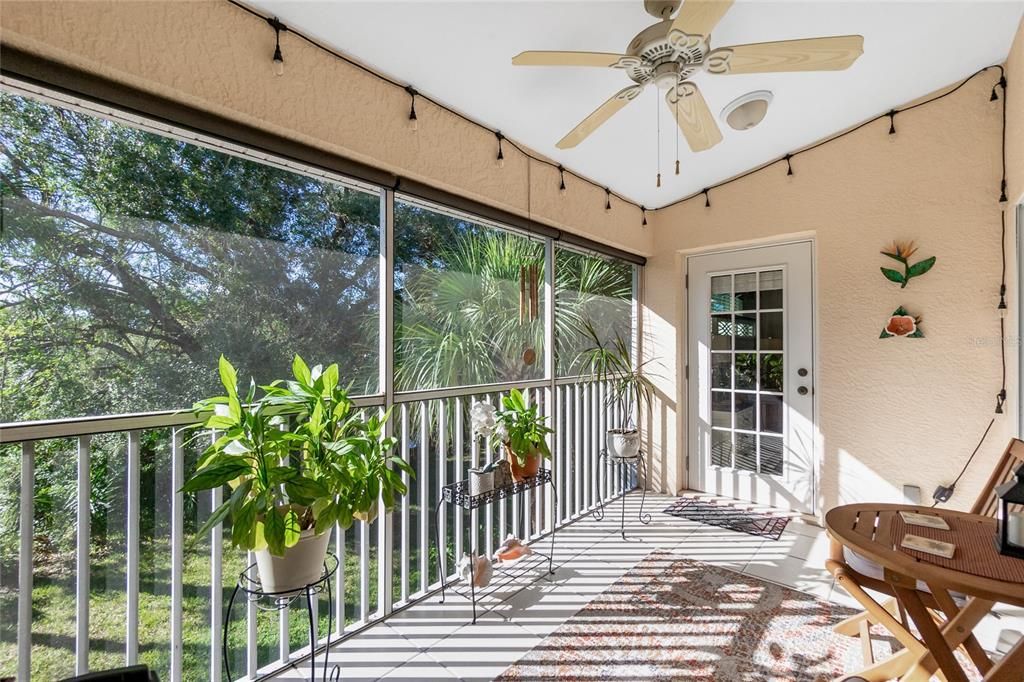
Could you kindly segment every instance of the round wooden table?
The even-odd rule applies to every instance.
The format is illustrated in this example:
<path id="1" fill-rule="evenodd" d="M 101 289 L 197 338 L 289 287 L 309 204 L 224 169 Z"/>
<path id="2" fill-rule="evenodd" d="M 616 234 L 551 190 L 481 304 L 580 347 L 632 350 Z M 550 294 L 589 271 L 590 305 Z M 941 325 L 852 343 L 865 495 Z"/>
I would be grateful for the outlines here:
<path id="1" fill-rule="evenodd" d="M 949 682 L 966 682 L 968 678 L 952 651 L 962 645 L 984 675 L 985 682 L 1024 682 L 1024 638 L 996 664 L 989 659 L 971 633 L 996 602 L 1024 607 L 1024 560 L 1001 556 L 995 547 L 996 519 L 957 511 L 907 505 L 871 503 L 836 507 L 825 514 L 825 526 L 833 544 L 830 568 L 844 587 L 863 603 L 863 583 L 874 589 L 883 588 L 897 599 L 902 611 L 915 623 L 920 639 L 893 618 L 879 618 L 891 632 L 908 648 L 887 661 L 856 674 L 869 680 L 892 678 L 879 676 L 898 670 L 899 680 L 927 680 L 939 670 Z M 900 547 L 903 538 L 908 533 L 957 545 L 952 558 L 946 559 Z M 860 558 L 877 565 L 883 576 L 882 581 L 863 580 L 863 575 L 847 566 L 843 546 L 856 553 Z M 949 526 L 949 531 L 906 524 L 899 511 L 915 512 L 943 518 Z M 944 620 L 933 616 L 933 612 L 942 612 Z M 875 609 L 865 604 L 873 614 Z"/>

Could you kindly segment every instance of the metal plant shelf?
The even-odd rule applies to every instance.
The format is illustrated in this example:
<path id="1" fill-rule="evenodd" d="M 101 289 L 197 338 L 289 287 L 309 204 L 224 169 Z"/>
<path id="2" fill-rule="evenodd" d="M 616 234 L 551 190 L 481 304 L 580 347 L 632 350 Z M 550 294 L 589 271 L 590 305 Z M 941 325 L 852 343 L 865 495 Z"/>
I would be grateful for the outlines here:
<path id="1" fill-rule="evenodd" d="M 446 590 L 449 589 L 471 601 L 473 609 L 472 624 L 478 621 L 477 603 L 479 599 L 511 584 L 535 568 L 541 568 L 547 563 L 546 574 L 552 574 L 555 532 L 554 525 L 551 531 L 551 547 L 549 555 L 539 552 L 531 545 L 532 553 L 512 562 L 492 561 L 494 576 L 488 585 L 478 590 L 475 584 L 474 562 L 470 561 L 470 573 L 469 584 L 457 587 L 445 579 L 444 559 L 447 555 L 447 547 L 442 545 L 439 534 L 440 518 L 445 503 L 457 507 L 457 513 L 465 513 L 504 499 L 550 484 L 553 504 L 557 509 L 557 492 L 550 469 L 541 468 L 533 477 L 476 495 L 469 495 L 469 481 L 465 479 L 442 487 L 442 496 L 437 506 L 434 528 L 435 544 L 437 551 L 438 572 L 441 577 L 441 603 L 445 601 Z M 480 529 L 476 528 L 472 533 L 471 556 L 478 555 L 477 539 Z M 539 579 L 545 572 L 540 572 L 532 582 Z M 490 611 L 493 606 L 483 611 Z"/>
<path id="2" fill-rule="evenodd" d="M 550 469 L 541 468 L 536 475 L 527 479 L 473 496 L 469 494 L 469 480 L 456 481 L 443 487 L 443 501 L 470 510 L 504 499 L 551 482 L 552 478 Z"/>

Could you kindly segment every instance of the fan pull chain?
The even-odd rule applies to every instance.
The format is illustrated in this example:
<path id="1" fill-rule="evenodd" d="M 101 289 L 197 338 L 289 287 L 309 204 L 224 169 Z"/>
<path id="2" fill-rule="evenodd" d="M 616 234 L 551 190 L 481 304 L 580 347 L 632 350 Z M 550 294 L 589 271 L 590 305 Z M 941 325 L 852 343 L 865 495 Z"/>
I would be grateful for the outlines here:
<path id="1" fill-rule="evenodd" d="M 657 148 L 656 152 L 657 162 L 657 172 L 656 187 L 661 188 L 661 155 L 660 132 L 660 98 L 656 95 L 655 99 L 656 105 L 656 138 Z"/>
<path id="2" fill-rule="evenodd" d="M 679 139 L 680 133 L 678 123 L 678 104 L 679 98 L 677 89 L 676 93 L 676 97 L 674 105 L 675 109 L 674 114 L 676 120 L 675 131 L 675 175 L 680 175 L 679 145 Z"/>

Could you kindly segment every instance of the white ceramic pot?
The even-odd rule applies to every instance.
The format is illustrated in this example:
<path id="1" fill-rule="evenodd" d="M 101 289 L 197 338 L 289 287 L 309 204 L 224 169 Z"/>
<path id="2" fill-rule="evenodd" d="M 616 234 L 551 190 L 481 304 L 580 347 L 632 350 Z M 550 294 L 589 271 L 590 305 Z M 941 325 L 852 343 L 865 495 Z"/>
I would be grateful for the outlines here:
<path id="1" fill-rule="evenodd" d="M 321 578 L 330 535 L 328 531 L 315 536 L 313 528 L 302 532 L 297 544 L 285 550 L 284 556 L 278 557 L 271 554 L 268 549 L 255 550 L 256 560 L 262 589 L 268 593 L 286 593 L 296 591 Z"/>
<path id="2" fill-rule="evenodd" d="M 609 457 L 616 459 L 632 458 L 638 455 L 640 447 L 640 436 L 636 429 L 627 430 L 619 429 L 610 429 L 606 435 L 606 446 Z"/>
<path id="3" fill-rule="evenodd" d="M 489 492 L 494 489 L 494 472 L 471 469 L 469 472 L 469 494 L 474 497 L 481 494 Z"/>

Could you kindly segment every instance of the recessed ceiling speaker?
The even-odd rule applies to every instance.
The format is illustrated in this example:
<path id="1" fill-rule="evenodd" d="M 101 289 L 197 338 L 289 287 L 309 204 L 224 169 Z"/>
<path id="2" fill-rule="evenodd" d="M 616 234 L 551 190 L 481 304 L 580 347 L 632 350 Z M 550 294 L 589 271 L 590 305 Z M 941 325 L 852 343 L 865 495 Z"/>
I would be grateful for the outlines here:
<path id="1" fill-rule="evenodd" d="M 729 103 L 722 111 L 720 117 L 723 122 L 733 129 L 741 131 L 751 129 L 757 125 L 764 119 L 773 96 L 770 91 L 760 90 L 745 94 Z"/>

